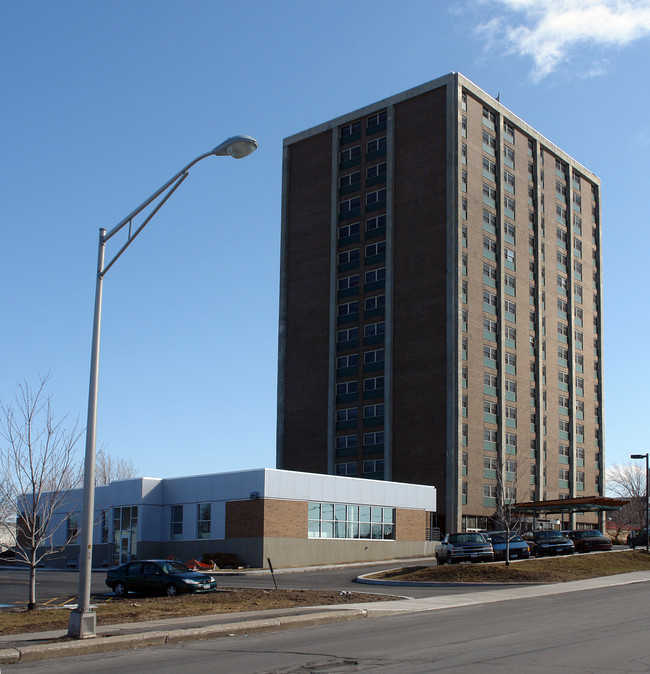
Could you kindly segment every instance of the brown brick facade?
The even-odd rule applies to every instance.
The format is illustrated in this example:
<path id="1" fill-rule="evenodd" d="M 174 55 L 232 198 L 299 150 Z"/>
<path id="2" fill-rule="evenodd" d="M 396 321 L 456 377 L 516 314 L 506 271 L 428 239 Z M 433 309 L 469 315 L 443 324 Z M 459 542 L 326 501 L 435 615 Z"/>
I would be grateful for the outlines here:
<path id="1" fill-rule="evenodd" d="M 280 537 L 291 538 L 307 538 L 307 503 L 300 501 L 288 501 L 269 499 L 259 499 L 255 500 L 226 502 L 226 538 Z"/>
<path id="2" fill-rule="evenodd" d="M 396 518 L 396 526 L 395 530 L 396 536 L 395 540 L 400 541 L 421 541 L 425 540 L 427 520 L 427 512 L 420 510 L 415 510 L 397 509 L 395 514 Z"/>

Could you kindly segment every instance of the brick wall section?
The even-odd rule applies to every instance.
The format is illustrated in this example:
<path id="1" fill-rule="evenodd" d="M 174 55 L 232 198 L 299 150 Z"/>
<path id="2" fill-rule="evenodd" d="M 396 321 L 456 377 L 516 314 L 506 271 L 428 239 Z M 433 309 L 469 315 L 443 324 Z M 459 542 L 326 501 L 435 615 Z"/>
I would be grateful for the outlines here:
<path id="1" fill-rule="evenodd" d="M 291 501 L 265 500 L 264 517 L 264 531 L 265 537 L 303 538 L 307 538 L 308 532 L 308 503 L 301 501 Z"/>
<path id="2" fill-rule="evenodd" d="M 307 524 L 308 506 L 306 502 L 263 499 L 226 502 L 226 538 L 271 537 L 307 538 Z"/>
<path id="3" fill-rule="evenodd" d="M 444 511 L 445 502 L 447 362 L 446 339 L 446 129 L 446 89 L 442 87 L 398 104 L 395 109 L 394 250 L 393 345 L 393 480 L 437 486 L 439 511 Z"/>
<path id="4" fill-rule="evenodd" d="M 256 499 L 258 500 L 234 501 L 226 503 L 226 538 L 263 537 L 264 513 L 264 499 Z"/>
<path id="5" fill-rule="evenodd" d="M 328 389 L 330 272 L 331 204 L 330 176 L 332 156 L 332 131 L 293 144 L 290 149 L 286 203 L 289 226 L 285 243 L 286 249 L 286 341 L 284 404 L 284 437 L 279 448 L 279 467 L 298 471 L 327 473 Z"/>
<path id="6" fill-rule="evenodd" d="M 396 509 L 396 541 L 422 541 L 425 539 L 427 519 L 427 513 L 422 510 L 416 510 Z"/>

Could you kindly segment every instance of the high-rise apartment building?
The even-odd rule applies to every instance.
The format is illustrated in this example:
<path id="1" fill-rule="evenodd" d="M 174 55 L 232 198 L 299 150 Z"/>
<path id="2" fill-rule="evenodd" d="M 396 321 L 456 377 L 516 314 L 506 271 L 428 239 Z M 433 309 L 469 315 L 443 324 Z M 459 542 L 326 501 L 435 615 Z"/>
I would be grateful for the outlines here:
<path id="1" fill-rule="evenodd" d="M 494 513 L 498 498 L 519 502 L 604 494 L 600 208 L 600 181 L 595 175 L 459 73 L 453 73 L 288 138 L 284 145 L 277 468 L 428 484 L 438 487 L 439 525 L 448 531 L 483 526 Z"/>

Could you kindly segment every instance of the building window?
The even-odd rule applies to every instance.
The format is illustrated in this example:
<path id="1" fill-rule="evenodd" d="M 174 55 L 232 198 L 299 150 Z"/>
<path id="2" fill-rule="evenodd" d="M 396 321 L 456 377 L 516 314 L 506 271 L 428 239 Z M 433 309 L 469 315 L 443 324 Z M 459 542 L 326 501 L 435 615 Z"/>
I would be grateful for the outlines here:
<path id="1" fill-rule="evenodd" d="M 340 152 L 340 163 L 344 163 L 352 160 L 359 159 L 361 155 L 361 150 L 359 145 L 349 148 Z"/>
<path id="2" fill-rule="evenodd" d="M 497 268 L 490 265 L 484 262 L 483 267 L 483 276 L 491 281 L 497 281 L 498 277 L 498 273 Z"/>
<path id="3" fill-rule="evenodd" d="M 339 304 L 337 309 L 337 313 L 338 317 L 348 316 L 359 313 L 359 301 L 354 301 L 352 302 Z"/>
<path id="4" fill-rule="evenodd" d="M 496 241 L 491 240 L 487 237 L 483 237 L 483 249 L 491 254 L 496 255 L 498 249 Z"/>
<path id="5" fill-rule="evenodd" d="M 346 436 L 340 436 L 336 437 L 336 449 L 356 448 L 358 445 L 358 440 L 356 435 L 348 435 Z"/>
<path id="6" fill-rule="evenodd" d="M 360 231 L 360 223 L 357 222 L 352 224 L 341 226 L 338 231 L 338 235 L 339 239 L 345 239 L 352 236 L 358 236 Z"/>
<path id="7" fill-rule="evenodd" d="M 515 154 L 513 149 L 506 146 L 504 146 L 504 159 L 511 163 L 512 168 L 514 168 Z"/>
<path id="8" fill-rule="evenodd" d="M 70 513 L 67 517 L 66 522 L 66 539 L 68 543 L 76 541 L 79 531 L 79 518 L 78 514 L 74 513 Z"/>
<path id="9" fill-rule="evenodd" d="M 384 466 L 384 459 L 376 459 L 374 460 L 365 460 L 363 463 L 363 471 L 364 475 L 372 474 L 374 475 L 378 474 L 383 476 Z"/>
<path id="10" fill-rule="evenodd" d="M 340 265 L 358 262 L 360 258 L 360 250 L 357 248 L 352 250 L 339 253 L 338 258 L 338 264 Z"/>
<path id="11" fill-rule="evenodd" d="M 365 228 L 366 232 L 371 232 L 375 230 L 385 228 L 386 224 L 386 215 L 380 215 L 366 220 Z"/>
<path id="12" fill-rule="evenodd" d="M 515 263 L 515 251 L 507 248 L 504 249 L 504 254 L 506 262 L 511 263 L 513 266 Z"/>
<path id="13" fill-rule="evenodd" d="M 384 362 L 385 356 L 385 349 L 377 349 L 379 350 L 368 351 L 364 353 L 364 364 L 368 365 L 369 364 Z"/>
<path id="14" fill-rule="evenodd" d="M 358 381 L 349 381 L 347 382 L 341 382 L 337 383 L 336 387 L 336 391 L 337 395 L 349 395 L 358 393 Z"/>
<path id="15" fill-rule="evenodd" d="M 378 151 L 387 149 L 387 139 L 386 135 L 381 137 L 367 142 L 367 150 L 366 148 L 367 153 L 377 152 Z"/>
<path id="16" fill-rule="evenodd" d="M 493 334 L 497 334 L 497 322 L 489 319 L 488 318 L 484 318 L 483 322 L 484 330 L 485 331 Z"/>
<path id="17" fill-rule="evenodd" d="M 498 307 L 498 302 L 497 295 L 486 290 L 483 290 L 483 300 L 484 304 L 494 307 Z"/>
<path id="18" fill-rule="evenodd" d="M 512 342 L 516 342 L 516 329 L 508 326 L 505 326 L 504 332 L 505 336 L 505 338 L 512 341 Z"/>
<path id="19" fill-rule="evenodd" d="M 385 321 L 367 325 L 364 326 L 364 337 L 373 337 L 385 334 Z"/>
<path id="20" fill-rule="evenodd" d="M 482 160 L 483 170 L 484 174 L 490 174 L 486 177 L 489 177 L 496 182 L 496 173 L 497 169 L 496 164 L 484 156 Z"/>
<path id="21" fill-rule="evenodd" d="M 170 507 L 170 514 L 171 516 L 170 521 L 171 525 L 170 530 L 170 535 L 172 540 L 178 540 L 182 538 L 183 532 L 183 505 L 174 505 Z"/>
<path id="22" fill-rule="evenodd" d="M 364 406 L 363 415 L 364 419 L 384 417 L 384 404 L 377 404 L 375 405 L 370 405 Z"/>
<path id="23" fill-rule="evenodd" d="M 483 131 L 482 137 L 483 143 L 484 148 L 488 150 L 491 154 L 495 154 L 496 144 L 496 138 L 490 134 L 486 131 Z"/>
<path id="24" fill-rule="evenodd" d="M 496 215 L 489 212 L 489 211 L 483 210 L 483 223 L 484 227 L 488 227 L 496 234 L 497 219 Z"/>
<path id="25" fill-rule="evenodd" d="M 356 186 L 360 185 L 361 177 L 360 171 L 357 171 L 340 177 L 339 182 L 339 187 L 342 188 Z"/>
<path id="26" fill-rule="evenodd" d="M 197 538 L 199 539 L 211 537 L 211 503 L 199 503 L 197 506 Z"/>
<path id="27" fill-rule="evenodd" d="M 504 170 L 504 184 L 505 184 L 511 187 L 513 192 L 514 192 L 515 184 L 515 176 L 506 170 Z"/>
<path id="28" fill-rule="evenodd" d="M 341 201 L 339 204 L 339 213 L 343 214 L 354 211 L 360 208 L 360 197 L 353 197 L 353 198 Z"/>
<path id="29" fill-rule="evenodd" d="M 504 308 L 505 312 L 513 315 L 514 317 L 516 314 L 516 303 L 508 300 L 504 300 Z"/>
<path id="30" fill-rule="evenodd" d="M 358 417 L 358 412 L 357 408 L 348 408 L 344 409 L 336 410 L 336 422 L 352 422 L 357 421 Z"/>
<path id="31" fill-rule="evenodd" d="M 338 291 L 352 289 L 358 287 L 360 282 L 360 276 L 358 274 L 338 279 Z"/>
<path id="32" fill-rule="evenodd" d="M 498 469 L 498 462 L 496 458 L 490 457 L 484 457 L 484 470 L 492 471 L 496 472 Z"/>
<path id="33" fill-rule="evenodd" d="M 363 445 L 366 446 L 383 445 L 384 443 L 384 431 L 378 432 L 371 432 L 363 434 Z"/>
<path id="34" fill-rule="evenodd" d="M 384 388 L 384 376 L 368 378 L 364 379 L 364 391 L 368 391 L 379 390 Z"/>
<path id="35" fill-rule="evenodd" d="M 515 211 L 515 200 L 509 197 L 505 196 L 504 197 L 504 208 L 507 210 L 512 212 L 512 216 L 507 213 L 506 214 L 510 217 L 514 217 Z"/>
<path id="36" fill-rule="evenodd" d="M 350 341 L 357 340 L 359 336 L 359 328 L 357 327 L 341 330 L 337 332 L 337 343 Z"/>
<path id="37" fill-rule="evenodd" d="M 368 193 L 366 195 L 366 201 L 365 199 L 366 206 L 380 203 L 386 201 L 386 189 L 382 187 L 382 189 Z"/>
<path id="38" fill-rule="evenodd" d="M 382 111 L 371 115 L 367 118 L 367 123 L 366 125 L 368 129 L 372 128 L 372 127 L 381 125 L 387 123 L 387 110 Z"/>
<path id="39" fill-rule="evenodd" d="M 365 299 L 365 311 L 369 311 L 382 308 L 385 306 L 385 296 L 384 294 L 376 296 L 370 297 Z"/>
<path id="40" fill-rule="evenodd" d="M 363 506 L 347 504 L 311 502 L 308 505 L 308 537 L 326 539 L 358 539 L 391 540 L 395 539 L 395 509 L 377 506 Z M 366 461 L 364 465 L 364 473 L 377 472 L 383 471 L 383 461 Z M 366 462 L 371 470 L 366 471 Z"/>
<path id="41" fill-rule="evenodd" d="M 358 472 L 358 467 L 356 462 L 349 462 L 345 463 L 336 464 L 336 474 L 340 476 L 356 476 Z"/>
<path id="42" fill-rule="evenodd" d="M 496 416 L 498 412 L 497 402 L 488 401 L 484 401 L 484 414 Z M 466 399 L 465 401 L 463 406 L 466 407 Z M 463 396 L 464 399 L 468 396 Z"/>
<path id="43" fill-rule="evenodd" d="M 358 354 L 349 354 L 351 355 L 341 356 L 337 358 L 337 369 L 341 369 L 358 366 L 359 362 L 359 358 Z"/>
<path id="44" fill-rule="evenodd" d="M 385 253 L 386 247 L 386 241 L 381 241 L 373 244 L 366 245 L 365 250 L 365 257 L 371 257 Z"/>
<path id="45" fill-rule="evenodd" d="M 360 120 L 355 122 L 351 123 L 341 127 L 340 132 L 340 136 L 342 139 L 355 134 L 360 133 L 361 128 L 361 124 Z"/>
<path id="46" fill-rule="evenodd" d="M 368 167 L 367 166 L 366 173 L 366 179 L 370 180 L 376 178 L 383 176 L 385 176 L 387 169 L 387 162 L 382 162 L 382 163 Z"/>

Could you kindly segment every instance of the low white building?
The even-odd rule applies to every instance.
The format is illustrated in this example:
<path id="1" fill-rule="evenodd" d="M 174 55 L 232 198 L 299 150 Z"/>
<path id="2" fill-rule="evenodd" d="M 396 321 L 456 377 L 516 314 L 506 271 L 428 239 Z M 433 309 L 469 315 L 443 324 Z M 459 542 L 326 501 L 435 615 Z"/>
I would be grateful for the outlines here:
<path id="1" fill-rule="evenodd" d="M 235 554 L 244 566 L 265 567 L 269 558 L 275 567 L 376 560 L 433 554 L 429 533 L 436 508 L 436 489 L 429 486 L 270 469 L 244 471 L 163 479 L 146 477 L 119 481 L 96 488 L 93 566 L 113 566 L 131 559 L 174 557 L 185 560 L 222 553 Z M 59 526 L 54 535 L 54 543 L 62 545 L 69 536 L 77 537 L 51 564 L 75 566 L 78 559 L 78 528 L 81 518 L 82 490 L 76 490 L 54 518 Z"/>

